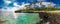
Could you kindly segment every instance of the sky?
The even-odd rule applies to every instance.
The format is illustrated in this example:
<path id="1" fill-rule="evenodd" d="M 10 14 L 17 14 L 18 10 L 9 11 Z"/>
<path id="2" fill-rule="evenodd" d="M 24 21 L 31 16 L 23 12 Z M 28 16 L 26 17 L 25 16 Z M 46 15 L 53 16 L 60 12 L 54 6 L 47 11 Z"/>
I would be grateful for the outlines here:
<path id="1" fill-rule="evenodd" d="M 50 2 L 50 0 L 4 0 L 0 0 L 0 9 L 6 7 L 14 7 L 14 2 L 16 4 L 17 2 L 17 5 L 22 5 L 24 3 L 22 2 L 27 3 L 33 3 L 34 1 L 38 2 L 41 1 L 46 2 Z M 57 7 L 59 5 L 60 7 L 60 0 L 51 0 L 54 4 L 56 4 Z"/>

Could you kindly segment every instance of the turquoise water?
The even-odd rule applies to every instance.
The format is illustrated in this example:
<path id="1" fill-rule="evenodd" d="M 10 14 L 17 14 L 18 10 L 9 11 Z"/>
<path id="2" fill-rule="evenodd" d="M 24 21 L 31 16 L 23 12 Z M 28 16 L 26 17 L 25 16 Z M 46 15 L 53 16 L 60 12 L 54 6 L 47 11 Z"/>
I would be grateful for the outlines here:
<path id="1" fill-rule="evenodd" d="M 16 13 L 17 15 L 17 19 L 14 19 L 13 14 L 12 12 L 4 12 L 6 13 L 2 12 L 0 16 L 2 16 L 0 19 L 0 20 L 5 21 L 6 21 L 6 24 L 36 24 L 40 19 L 39 18 L 39 14 L 37 13 Z"/>
<path id="2" fill-rule="evenodd" d="M 39 20 L 39 18 L 38 15 L 39 17 L 38 13 L 22 13 L 24 14 L 21 13 L 17 15 L 19 16 L 18 17 L 17 24 L 36 24 Z"/>

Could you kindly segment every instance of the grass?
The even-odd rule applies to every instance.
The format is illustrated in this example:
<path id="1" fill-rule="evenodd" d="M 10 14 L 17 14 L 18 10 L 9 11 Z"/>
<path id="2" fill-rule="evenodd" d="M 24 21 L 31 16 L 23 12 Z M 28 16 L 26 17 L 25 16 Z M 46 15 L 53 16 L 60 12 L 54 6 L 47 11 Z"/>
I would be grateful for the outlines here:
<path id="1" fill-rule="evenodd" d="M 55 8 L 51 7 L 48 7 L 44 8 L 38 8 L 30 9 L 32 8 L 20 10 L 17 12 L 21 11 L 22 12 L 28 12 L 39 11 L 51 11 L 60 10 L 60 8 Z"/>
<path id="2" fill-rule="evenodd" d="M 60 8 L 37 8 L 34 10 L 43 11 L 49 11 L 60 10 Z"/>

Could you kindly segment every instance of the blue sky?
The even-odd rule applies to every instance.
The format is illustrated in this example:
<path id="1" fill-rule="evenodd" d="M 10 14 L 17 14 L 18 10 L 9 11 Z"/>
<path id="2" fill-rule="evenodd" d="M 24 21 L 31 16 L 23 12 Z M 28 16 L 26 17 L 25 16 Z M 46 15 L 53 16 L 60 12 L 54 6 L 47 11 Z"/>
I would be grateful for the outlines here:
<path id="1" fill-rule="evenodd" d="M 8 5 L 9 6 L 13 7 L 13 4 L 14 2 L 17 2 L 19 5 L 22 5 L 22 2 L 25 2 L 25 3 L 30 3 L 32 2 L 35 1 L 35 0 L 9 0 L 13 2 Z M 0 8 L 3 7 L 7 4 L 4 2 L 4 0 L 0 0 Z M 53 3 L 60 5 L 60 0 L 52 0 Z M 50 2 L 50 0 L 42 0 L 42 1 L 45 1 L 45 2 Z M 36 0 L 37 2 L 38 0 Z M 41 0 L 40 1 L 41 1 Z"/>

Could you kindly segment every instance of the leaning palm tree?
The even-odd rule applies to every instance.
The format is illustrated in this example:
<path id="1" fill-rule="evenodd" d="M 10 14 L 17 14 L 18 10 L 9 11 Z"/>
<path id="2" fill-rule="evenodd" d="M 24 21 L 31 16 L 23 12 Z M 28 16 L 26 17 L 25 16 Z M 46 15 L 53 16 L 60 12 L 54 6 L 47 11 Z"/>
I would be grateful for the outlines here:
<path id="1" fill-rule="evenodd" d="M 32 1 L 32 3 L 31 1 L 29 7 L 30 9 L 34 8 L 33 0 Z"/>
<path id="2" fill-rule="evenodd" d="M 40 9 L 42 6 L 42 0 L 37 0 L 39 4 Z"/>
<path id="3" fill-rule="evenodd" d="M 34 0 L 33 4 L 34 6 L 34 11 L 35 9 L 35 5 L 37 2 L 37 0 Z"/>
<path id="4" fill-rule="evenodd" d="M 33 5 L 33 9 L 36 3 L 37 3 L 36 0 L 33 0 L 32 7 Z"/>

